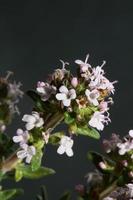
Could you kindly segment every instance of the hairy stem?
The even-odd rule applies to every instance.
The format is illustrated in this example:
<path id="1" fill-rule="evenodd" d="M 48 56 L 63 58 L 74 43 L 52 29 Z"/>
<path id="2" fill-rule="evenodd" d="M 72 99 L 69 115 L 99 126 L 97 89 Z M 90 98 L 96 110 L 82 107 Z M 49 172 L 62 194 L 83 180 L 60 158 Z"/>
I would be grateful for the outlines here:
<path id="1" fill-rule="evenodd" d="M 111 184 L 113 185 L 111 185 L 106 189 L 99 195 L 99 200 L 103 200 L 103 198 L 107 197 L 110 193 L 114 191 L 118 186 L 117 185 L 117 181 L 115 181 Z"/>

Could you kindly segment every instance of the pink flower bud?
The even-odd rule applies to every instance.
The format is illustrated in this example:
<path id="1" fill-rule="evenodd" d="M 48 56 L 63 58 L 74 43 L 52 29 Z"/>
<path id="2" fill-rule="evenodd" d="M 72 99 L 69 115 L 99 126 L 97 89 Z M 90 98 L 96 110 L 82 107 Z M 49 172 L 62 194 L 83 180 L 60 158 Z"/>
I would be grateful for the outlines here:
<path id="1" fill-rule="evenodd" d="M 77 77 L 73 77 L 71 81 L 71 85 L 75 88 L 76 88 L 78 84 L 78 80 Z"/>
<path id="2" fill-rule="evenodd" d="M 104 162 L 100 162 L 99 165 L 100 168 L 102 169 L 106 169 L 107 168 Z"/>
<path id="3" fill-rule="evenodd" d="M 99 106 L 101 111 L 105 111 L 104 112 L 108 110 L 108 103 L 103 101 L 102 101 Z"/>

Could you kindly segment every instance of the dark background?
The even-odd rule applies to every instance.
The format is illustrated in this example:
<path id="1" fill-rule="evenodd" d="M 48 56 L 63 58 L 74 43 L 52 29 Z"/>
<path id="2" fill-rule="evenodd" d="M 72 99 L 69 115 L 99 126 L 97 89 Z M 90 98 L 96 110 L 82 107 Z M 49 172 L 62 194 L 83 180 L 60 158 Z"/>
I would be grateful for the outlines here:
<path id="1" fill-rule="evenodd" d="M 65 0 L 22 0 L 0 0 L 0 58 L 1 64 L 5 64 L 0 69 L 1 74 L 8 70 L 14 71 L 16 80 L 20 80 L 23 84 L 23 90 L 25 91 L 30 88 L 34 88 L 38 80 L 44 80 L 47 74 L 52 72 L 58 66 L 60 66 L 59 60 L 60 58 L 71 63 L 78 58 L 84 59 L 86 54 L 90 52 L 90 63 L 94 66 L 102 63 L 102 60 L 106 60 L 107 64 L 104 69 L 107 73 L 108 78 L 112 80 L 118 80 L 119 82 L 116 86 L 116 92 L 114 98 L 115 103 L 111 110 L 111 115 L 112 123 L 103 131 L 102 135 L 107 138 L 113 131 L 122 135 L 127 133 L 129 129 L 133 129 L 133 90 L 132 92 L 133 79 L 133 1 L 111 0 L 112 1 L 102 0 Z M 48 146 L 46 154 L 44 158 L 44 165 L 54 168 L 57 172 L 56 175 L 36 181 L 25 180 L 18 184 L 19 187 L 23 186 L 25 190 L 25 196 L 16 199 L 21 200 L 35 200 L 35 194 L 39 191 L 39 187 L 43 184 L 47 186 L 50 200 L 56 200 L 65 189 L 73 189 L 75 184 L 82 182 L 84 176 L 93 166 L 87 161 L 86 156 L 87 151 L 94 149 L 100 151 L 101 146 L 101 142 L 82 137 L 76 138 L 74 147 L 75 155 L 73 158 L 69 158 L 57 155 L 55 147 Z M 30 99 L 25 96 L 23 100 L 20 104 L 20 108 L 22 111 L 22 115 L 14 120 L 14 124 L 10 129 L 10 134 L 15 134 L 16 129 L 23 126 L 21 118 L 24 113 L 30 113 L 32 108 Z M 8 184 L 11 188 L 16 185 L 10 181 Z M 76 66 L 72 64 L 72 69 Z"/>

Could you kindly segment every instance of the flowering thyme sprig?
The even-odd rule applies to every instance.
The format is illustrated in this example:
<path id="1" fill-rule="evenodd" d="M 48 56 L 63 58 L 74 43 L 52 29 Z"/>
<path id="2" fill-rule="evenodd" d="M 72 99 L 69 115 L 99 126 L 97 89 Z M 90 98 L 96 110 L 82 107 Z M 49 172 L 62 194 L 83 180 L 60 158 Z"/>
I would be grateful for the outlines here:
<path id="1" fill-rule="evenodd" d="M 23 132 L 21 136 L 22 141 L 20 142 L 20 146 L 21 150 L 16 154 L 22 159 L 29 156 L 29 152 L 27 149 L 34 147 L 34 151 L 30 152 L 30 156 L 32 155 L 33 159 L 28 159 L 28 163 L 31 162 L 31 165 L 34 165 L 35 158 L 40 156 L 40 160 L 41 160 L 44 147 L 49 143 L 55 143 L 59 145 L 57 152 L 60 154 L 66 153 L 68 156 L 72 156 L 74 154 L 72 149 L 73 143 L 73 135 L 77 135 L 79 134 L 89 136 L 98 139 L 100 136 L 97 130 L 103 130 L 105 125 L 110 122 L 109 113 L 109 104 L 113 102 L 110 96 L 114 91 L 114 82 L 111 82 L 105 77 L 103 67 L 105 63 L 104 61 L 102 65 L 93 68 L 88 62 L 89 55 L 87 55 L 85 61 L 77 60 L 75 62 L 78 66 L 77 72 L 77 76 L 73 76 L 73 75 L 68 68 L 66 69 L 66 65 L 68 67 L 69 63 L 66 63 L 61 60 L 62 64 L 62 69 L 56 69 L 53 74 L 49 77 L 48 82 L 40 81 L 37 84 L 36 91 L 29 91 L 28 93 L 30 97 L 34 100 L 35 106 L 31 115 L 27 114 L 23 116 L 22 121 L 26 122 L 26 131 Z M 55 127 L 62 122 L 67 124 L 68 130 L 68 136 L 63 132 L 56 134 L 53 133 Z M 26 151 L 21 144 L 24 140 L 24 133 L 28 134 L 28 139 L 23 145 L 27 146 Z M 14 137 L 14 142 L 20 140 L 20 136 Z"/>
<path id="2" fill-rule="evenodd" d="M 82 194 L 78 191 L 79 195 L 82 196 L 83 200 L 89 199 L 102 200 L 117 200 L 121 199 L 125 200 L 129 200 L 133 199 L 133 130 L 130 130 L 128 135 L 122 139 L 121 140 L 119 135 L 113 134 L 110 140 L 104 139 L 103 141 L 103 145 L 106 155 L 107 156 L 98 154 L 100 153 L 93 152 L 89 152 L 88 157 L 95 165 L 97 169 L 96 172 L 93 172 L 86 175 L 88 185 L 86 186 L 82 186 L 83 189 L 84 187 L 84 192 L 82 192 Z"/>

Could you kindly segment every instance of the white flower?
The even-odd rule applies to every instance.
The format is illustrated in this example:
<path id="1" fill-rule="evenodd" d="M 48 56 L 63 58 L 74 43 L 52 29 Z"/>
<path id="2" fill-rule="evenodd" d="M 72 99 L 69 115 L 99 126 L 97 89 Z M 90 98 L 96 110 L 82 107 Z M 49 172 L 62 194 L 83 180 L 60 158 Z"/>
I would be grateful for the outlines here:
<path id="1" fill-rule="evenodd" d="M 37 84 L 37 89 L 36 87 L 37 92 L 41 95 L 41 99 L 44 101 L 47 101 L 50 97 L 51 95 L 56 93 L 56 87 L 52 85 L 51 85 L 48 83 L 40 82 L 40 80 Z"/>
<path id="2" fill-rule="evenodd" d="M 130 130 L 129 133 L 129 135 L 132 139 L 133 137 L 133 130 Z"/>
<path id="3" fill-rule="evenodd" d="M 26 143 L 27 143 L 28 139 L 29 139 L 29 135 L 28 131 L 24 131 L 21 129 L 17 129 L 17 133 L 16 131 L 17 134 L 18 135 L 13 137 L 13 141 L 16 143 L 20 143 L 20 146 Z"/>
<path id="4" fill-rule="evenodd" d="M 126 153 L 131 150 L 133 150 L 133 141 L 129 141 L 127 140 L 123 143 L 118 143 L 117 146 L 119 149 L 119 151 L 118 151 L 120 155 L 124 155 Z"/>
<path id="5" fill-rule="evenodd" d="M 130 183 L 126 185 L 128 187 L 130 195 L 130 197 L 133 197 L 133 184 L 131 183 Z"/>
<path id="6" fill-rule="evenodd" d="M 70 157 L 73 156 L 74 153 L 73 152 L 72 147 L 74 142 L 73 141 L 70 137 L 66 136 L 63 136 L 61 139 L 59 148 L 57 149 L 57 153 L 61 155 L 65 153 L 68 154 L 66 155 Z"/>
<path id="7" fill-rule="evenodd" d="M 99 130 L 103 130 L 104 128 L 104 123 L 107 123 L 107 125 L 110 120 L 109 117 L 104 115 L 102 112 L 96 111 L 93 115 L 90 121 L 89 120 L 89 125 L 93 127 L 98 129 Z"/>
<path id="8" fill-rule="evenodd" d="M 94 106 L 98 106 L 99 104 L 98 99 L 100 95 L 98 91 L 99 90 L 95 90 L 89 91 L 91 90 L 86 89 L 85 93 L 89 102 L 93 104 Z"/>
<path id="9" fill-rule="evenodd" d="M 17 152 L 17 156 L 18 158 L 24 160 L 22 159 L 26 158 L 26 163 L 30 163 L 32 158 L 36 153 L 36 150 L 34 146 L 29 146 L 26 144 L 25 144 L 21 146 L 22 148 L 23 149 Z"/>
<path id="10" fill-rule="evenodd" d="M 32 115 L 27 115 L 27 114 L 23 116 L 22 121 L 27 122 L 26 125 L 26 129 L 29 130 L 33 129 L 35 127 L 41 127 L 44 123 L 44 122 L 43 118 L 40 118 L 39 113 L 36 112 L 32 112 Z"/>
<path id="11" fill-rule="evenodd" d="M 71 99 L 72 100 L 76 98 L 76 93 L 74 89 L 72 89 L 68 90 L 66 86 L 61 86 L 59 89 L 60 93 L 57 93 L 56 95 L 56 99 L 60 101 L 62 101 L 63 105 L 67 107 L 69 107 L 71 103 Z"/>
<path id="12" fill-rule="evenodd" d="M 75 60 L 75 63 L 79 65 L 80 65 L 80 71 L 81 73 L 84 72 L 88 71 L 88 68 L 91 68 L 91 65 L 87 63 L 89 57 L 89 53 L 86 57 L 85 62 L 84 62 L 80 60 Z"/>

